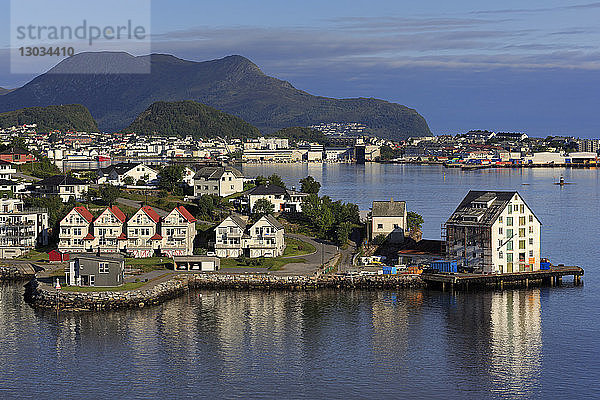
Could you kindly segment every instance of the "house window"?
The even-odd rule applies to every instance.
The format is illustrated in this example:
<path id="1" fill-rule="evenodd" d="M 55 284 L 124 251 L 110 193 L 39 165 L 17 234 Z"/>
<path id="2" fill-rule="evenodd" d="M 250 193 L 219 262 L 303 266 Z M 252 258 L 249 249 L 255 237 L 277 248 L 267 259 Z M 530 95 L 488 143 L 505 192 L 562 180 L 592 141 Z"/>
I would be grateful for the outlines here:
<path id="1" fill-rule="evenodd" d="M 507 244 L 507 249 L 508 251 L 512 251 L 513 249 L 513 242 L 511 241 L 510 240 Z"/>
<path id="2" fill-rule="evenodd" d="M 525 237 L 525 228 L 519 228 L 519 237 Z"/>
<path id="3" fill-rule="evenodd" d="M 501 227 L 499 227 L 498 232 L 501 236 L 503 233 L 503 228 Z"/>
<path id="4" fill-rule="evenodd" d="M 503 241 L 501 240 L 502 239 L 498 240 L 498 245 L 500 248 L 503 244 Z"/>
<path id="5" fill-rule="evenodd" d="M 508 206 L 508 213 L 511 214 L 512 212 L 512 206 L 510 203 Z"/>
<path id="6" fill-rule="evenodd" d="M 529 238 L 529 245 L 533 245 L 533 238 Z"/>
<path id="7" fill-rule="evenodd" d="M 95 275 L 90 275 L 89 278 L 89 285 L 91 286 L 95 286 Z"/>
<path id="8" fill-rule="evenodd" d="M 503 257 L 503 253 L 501 250 L 499 253 L 499 258 L 502 259 Z"/>
<path id="9" fill-rule="evenodd" d="M 529 233 L 533 233 L 533 228 L 531 225 L 529 228 Z"/>
<path id="10" fill-rule="evenodd" d="M 525 240 L 519 240 L 519 249 L 525 249 L 526 244 Z"/>
<path id="11" fill-rule="evenodd" d="M 529 257 L 533 257 L 533 250 L 529 250 Z"/>
<path id="12" fill-rule="evenodd" d="M 524 204 L 520 204 L 520 213 L 524 213 Z"/>
<path id="13" fill-rule="evenodd" d="M 525 217 L 523 216 L 521 217 L 519 217 L 519 225 L 525 225 Z"/>
<path id="14" fill-rule="evenodd" d="M 507 229 L 506 232 L 506 237 L 509 238 L 513 236 L 513 229 Z"/>
<path id="15" fill-rule="evenodd" d="M 398 224 L 394 224 L 394 229 L 398 229 L 399 227 L 399 225 Z"/>
<path id="16" fill-rule="evenodd" d="M 502 223 L 503 222 L 503 218 L 501 215 L 499 218 L 499 223 Z"/>
<path id="17" fill-rule="evenodd" d="M 99 265 L 99 273 L 109 273 L 109 266 L 107 262 L 100 262 Z"/>
<path id="18" fill-rule="evenodd" d="M 513 218 L 511 217 L 507 217 L 507 224 L 508 226 L 512 226 L 513 224 Z"/>
<path id="19" fill-rule="evenodd" d="M 529 215 L 529 222 L 533 222 L 533 215 Z"/>
<path id="20" fill-rule="evenodd" d="M 383 229 L 383 224 L 377 224 L 377 229 Z"/>
<path id="21" fill-rule="evenodd" d="M 512 263 L 513 261 L 513 254 L 511 253 L 507 253 L 507 262 L 508 262 Z"/>

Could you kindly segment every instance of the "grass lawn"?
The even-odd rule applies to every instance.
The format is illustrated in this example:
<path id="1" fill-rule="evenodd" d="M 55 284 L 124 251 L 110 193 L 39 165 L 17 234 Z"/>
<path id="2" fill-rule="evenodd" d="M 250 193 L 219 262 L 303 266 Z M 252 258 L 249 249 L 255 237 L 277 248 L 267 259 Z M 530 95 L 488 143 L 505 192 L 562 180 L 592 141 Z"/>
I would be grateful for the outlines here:
<path id="1" fill-rule="evenodd" d="M 49 259 L 48 253 L 42 248 L 35 250 L 31 250 L 27 253 L 17 257 L 17 259 L 22 260 L 27 260 L 35 262 L 42 261 L 48 261 Z"/>
<path id="2" fill-rule="evenodd" d="M 237 259 L 233 258 L 221 258 L 220 263 L 220 268 L 268 268 L 269 270 L 276 271 L 281 269 L 285 265 L 291 263 L 305 263 L 307 260 L 300 258 L 284 258 L 278 257 L 276 258 L 270 258 L 252 259 L 255 260 L 260 260 L 257 264 L 253 265 L 249 265 L 245 263 L 240 263 Z"/>
<path id="3" fill-rule="evenodd" d="M 172 270 L 172 260 L 167 257 L 150 257 L 148 258 L 126 258 L 125 263 L 126 266 L 130 265 L 134 268 L 138 268 L 145 272 L 149 272 L 155 270 L 163 270 L 168 268 Z"/>
<path id="4" fill-rule="evenodd" d="M 284 251 L 283 256 L 284 257 L 298 256 L 315 253 L 316 249 L 312 244 L 305 242 L 292 238 L 285 238 L 286 247 Z"/>
<path id="5" fill-rule="evenodd" d="M 148 283 L 146 282 L 129 282 L 131 283 L 126 283 L 121 286 L 115 287 L 90 287 L 68 286 L 63 286 L 62 289 L 63 291 L 76 292 L 96 292 L 115 291 L 119 291 L 134 290 Z"/>

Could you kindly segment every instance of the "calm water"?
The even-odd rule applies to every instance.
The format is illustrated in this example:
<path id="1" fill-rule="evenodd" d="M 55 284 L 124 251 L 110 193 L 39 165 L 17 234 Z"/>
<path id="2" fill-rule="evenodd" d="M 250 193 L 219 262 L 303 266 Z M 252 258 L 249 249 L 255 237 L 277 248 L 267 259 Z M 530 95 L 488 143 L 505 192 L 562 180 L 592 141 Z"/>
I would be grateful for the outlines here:
<path id="1" fill-rule="evenodd" d="M 406 199 L 409 208 L 425 216 L 424 236 L 439 239 L 440 225 L 469 189 L 518 189 L 543 222 L 543 253 L 556 262 L 580 265 L 586 269 L 583 286 L 575 287 L 567 283 L 562 287 L 452 294 L 422 291 L 282 293 L 196 292 L 154 308 L 101 314 L 77 314 L 36 312 L 23 303 L 20 285 L 0 286 L 0 398 L 274 398 L 599 398 L 600 392 L 599 285 L 599 248 L 600 184 L 597 170 L 454 171 L 428 167 L 381 165 L 300 165 L 292 166 L 245 166 L 245 174 L 270 174 L 273 168 L 291 184 L 310 173 L 324 184 L 323 192 L 337 199 L 356 202 L 364 209 L 374 199 Z M 561 188 L 552 184 L 562 174 L 575 184 Z"/>

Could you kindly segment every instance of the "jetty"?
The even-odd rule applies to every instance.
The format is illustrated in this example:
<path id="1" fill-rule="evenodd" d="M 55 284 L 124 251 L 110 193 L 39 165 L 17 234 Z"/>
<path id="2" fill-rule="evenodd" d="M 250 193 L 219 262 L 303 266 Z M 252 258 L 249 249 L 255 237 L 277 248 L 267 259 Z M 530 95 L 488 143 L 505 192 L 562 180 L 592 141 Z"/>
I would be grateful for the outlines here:
<path id="1" fill-rule="evenodd" d="M 557 286 L 562 283 L 563 277 L 568 276 L 572 276 L 574 285 L 581 285 L 584 271 L 581 267 L 575 266 L 564 266 L 560 265 L 550 267 L 550 269 L 497 274 L 452 273 L 423 273 L 420 278 L 426 283 L 428 287 L 436 287 L 442 290 L 468 290 L 469 288 L 484 287 L 493 287 L 502 289 L 506 286 L 521 286 L 528 287 L 531 285 L 542 285 Z"/>

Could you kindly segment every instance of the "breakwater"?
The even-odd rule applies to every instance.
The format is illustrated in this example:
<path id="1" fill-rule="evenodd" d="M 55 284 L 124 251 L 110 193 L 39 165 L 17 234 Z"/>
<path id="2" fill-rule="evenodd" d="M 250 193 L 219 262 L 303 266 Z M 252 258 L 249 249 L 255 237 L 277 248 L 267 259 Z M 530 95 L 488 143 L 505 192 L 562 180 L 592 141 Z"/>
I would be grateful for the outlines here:
<path id="1" fill-rule="evenodd" d="M 35 272 L 32 267 L 29 269 L 10 265 L 12 266 L 0 266 L 0 281 L 14 281 L 25 280 L 30 279 L 35 276 Z"/>
<path id="2" fill-rule="evenodd" d="M 417 275 L 381 276 L 370 276 L 348 277 L 323 275 L 318 277 L 292 276 L 252 275 L 197 274 L 177 274 L 167 281 L 158 284 L 148 289 L 126 291 L 72 292 L 57 290 L 50 286 L 33 279 L 25 285 L 25 299 L 33 308 L 75 311 L 113 310 L 132 308 L 140 308 L 160 304 L 167 300 L 177 297 L 192 289 L 274 290 L 315 290 L 327 288 L 340 289 L 392 289 L 424 287 L 424 283 Z"/>

